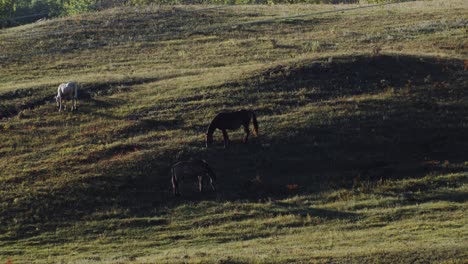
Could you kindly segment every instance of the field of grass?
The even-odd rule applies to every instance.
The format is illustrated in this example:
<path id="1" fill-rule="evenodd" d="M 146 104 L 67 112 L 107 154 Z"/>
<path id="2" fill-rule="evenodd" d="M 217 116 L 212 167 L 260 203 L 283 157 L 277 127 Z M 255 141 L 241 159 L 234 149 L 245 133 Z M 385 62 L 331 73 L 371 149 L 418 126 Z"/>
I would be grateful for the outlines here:
<path id="1" fill-rule="evenodd" d="M 464 263 L 468 258 L 468 71 L 463 67 L 468 55 L 468 2 L 462 0 L 413 2 L 363 9 L 352 9 L 360 5 L 296 5 L 207 7 L 203 6 L 154 6 L 118 8 L 46 21 L 0 30 L 0 263 L 172 263 Z M 231 148 L 223 149 L 221 132 L 215 132 L 215 146 L 207 149 L 204 144 L 204 132 L 216 112 L 241 108 L 252 109 L 257 113 L 261 133 L 243 145 L 241 130 L 230 132 Z M 176 160 L 206 159 L 218 176 L 218 192 L 196 193 L 195 181 L 186 180 L 181 188 L 182 198 L 171 197 L 169 168 Z M 58 84 L 71 80 L 78 82 L 81 88 L 77 112 L 58 112 L 53 98 Z"/>

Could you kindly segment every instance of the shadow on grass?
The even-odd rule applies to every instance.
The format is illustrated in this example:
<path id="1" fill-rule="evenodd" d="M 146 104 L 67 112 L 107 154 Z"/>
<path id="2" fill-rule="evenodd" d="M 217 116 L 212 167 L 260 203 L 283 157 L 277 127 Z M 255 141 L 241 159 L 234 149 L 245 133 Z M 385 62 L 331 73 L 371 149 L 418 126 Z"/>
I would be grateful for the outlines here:
<path id="1" fill-rule="evenodd" d="M 419 201 L 424 201 L 422 202 L 429 201 L 437 200 L 444 201 L 448 201 L 460 203 L 464 203 L 468 202 L 468 194 L 466 191 L 448 190 L 439 190 L 434 193 L 430 195 L 428 195 L 424 197 L 417 197 L 416 199 Z"/>
<path id="2" fill-rule="evenodd" d="M 232 137 L 233 143 L 229 149 L 223 149 L 220 144 L 206 150 L 201 142 L 182 146 L 178 149 L 155 150 L 136 160 L 118 163 L 99 172 L 100 177 L 88 177 L 50 193 L 33 195 L 30 201 L 39 201 L 30 206 L 38 208 L 18 217 L 13 207 L 3 212 L 2 222 L 11 223 L 15 217 L 22 219 L 25 224 L 45 223 L 50 219 L 69 221 L 82 218 L 94 212 L 111 208 L 124 208 L 131 215 L 144 215 L 154 212 L 153 208 L 167 208 L 190 202 L 216 199 L 222 201 L 242 200 L 257 201 L 273 200 L 299 194 L 313 193 L 325 190 L 354 187 L 357 183 L 391 179 L 417 178 L 433 172 L 442 173 L 466 170 L 466 167 L 454 168 L 427 166 L 425 162 L 435 160 L 453 163 L 467 162 L 463 159 L 468 147 L 467 108 L 466 74 L 461 61 L 426 58 L 380 56 L 376 57 L 350 57 L 334 59 L 332 63 L 316 63 L 293 67 L 279 66 L 241 83 L 228 84 L 241 92 L 234 93 L 230 102 L 219 102 L 241 108 L 245 100 L 257 103 L 261 100 L 270 100 L 275 94 L 279 102 L 278 111 L 295 117 L 284 127 L 275 123 L 281 123 L 282 114 L 274 114 L 278 109 L 259 109 L 261 137 L 252 139 L 247 145 L 239 143 L 237 131 Z M 169 167 L 176 159 L 203 158 L 213 167 L 218 176 L 218 192 L 200 195 L 193 191 L 189 191 L 184 198 L 177 200 L 172 197 L 170 190 Z M 298 214 L 314 214 L 332 218 L 354 217 L 345 213 L 312 209 L 288 208 L 292 212 Z M 459 202 L 460 196 L 446 194 L 432 198 Z M 367 97 L 357 100 L 352 96 L 375 95 L 389 90 L 388 95 L 376 98 Z M 180 127 L 180 121 L 170 119 L 161 125 L 171 127 Z M 161 127 L 160 121 L 146 120 L 146 125 L 150 127 Z M 261 117 L 270 114 L 268 124 L 263 125 Z M 306 100 L 299 102 L 296 92 L 301 93 Z M 280 94 L 285 91 L 292 93 L 290 98 L 286 98 Z M 303 111 L 303 107 L 318 108 L 314 111 Z M 202 130 L 207 126 L 200 126 L 195 129 Z M 189 190 L 194 186 L 188 183 Z"/>

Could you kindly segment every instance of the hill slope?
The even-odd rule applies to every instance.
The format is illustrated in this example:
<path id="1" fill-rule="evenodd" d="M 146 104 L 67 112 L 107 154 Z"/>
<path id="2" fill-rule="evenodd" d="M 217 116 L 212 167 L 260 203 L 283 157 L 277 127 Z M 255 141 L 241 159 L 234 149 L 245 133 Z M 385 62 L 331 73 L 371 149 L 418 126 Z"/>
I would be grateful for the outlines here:
<path id="1" fill-rule="evenodd" d="M 0 260 L 50 262 L 208 262 L 231 263 L 256 262 L 423 262 L 462 261 L 466 259 L 468 162 L 466 158 L 467 143 L 468 79 L 462 60 L 466 57 L 467 4 L 463 1 L 432 1 L 407 3 L 368 9 L 354 9 L 357 5 L 232 6 L 214 9 L 194 6 L 123 8 L 53 20 L 0 31 L 1 54 L 0 83 L 0 158 Z M 222 149 L 220 132 L 215 133 L 215 147 L 204 148 L 204 131 L 216 112 L 241 108 L 255 109 L 260 125 L 260 136 L 243 146 L 241 130 L 229 133 L 233 143 L 229 149 Z M 181 199 L 172 198 L 169 187 L 169 167 L 174 161 L 202 157 L 212 165 L 218 176 L 219 192 L 198 194 L 190 181 L 185 182 Z M 58 113 L 53 99 L 57 84 L 73 79 L 81 85 L 79 111 Z M 339 9 L 353 9 L 343 12 L 331 12 Z"/>

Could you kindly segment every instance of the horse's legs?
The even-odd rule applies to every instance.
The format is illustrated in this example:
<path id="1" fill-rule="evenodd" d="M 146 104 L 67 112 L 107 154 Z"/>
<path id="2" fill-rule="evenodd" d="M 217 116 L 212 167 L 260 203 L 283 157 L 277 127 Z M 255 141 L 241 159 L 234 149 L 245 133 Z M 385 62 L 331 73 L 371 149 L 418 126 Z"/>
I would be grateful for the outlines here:
<path id="1" fill-rule="evenodd" d="M 222 130 L 224 141 L 224 147 L 227 148 L 229 144 L 229 138 L 226 130 L 224 129 Z"/>
<path id="2" fill-rule="evenodd" d="M 176 175 L 175 177 L 174 172 L 172 172 L 173 174 L 171 178 L 172 183 L 173 191 L 174 196 L 180 196 L 178 185 L 178 181 Z"/>
<path id="3" fill-rule="evenodd" d="M 247 143 L 248 139 L 250 133 L 249 126 L 248 124 L 243 124 L 245 134 L 247 134 L 244 137 L 243 142 L 246 143 Z"/>
<path id="4" fill-rule="evenodd" d="M 174 196 L 179 196 L 178 185 L 178 184 L 177 180 L 173 177 L 172 179 L 172 183 L 173 191 Z"/>
<path id="5" fill-rule="evenodd" d="M 199 191 L 202 192 L 203 190 L 203 176 L 198 176 Z"/>
<path id="6" fill-rule="evenodd" d="M 63 108 L 63 102 L 61 96 L 59 99 L 59 112 L 61 112 Z"/>
<path id="7" fill-rule="evenodd" d="M 210 184 L 212 188 L 213 191 L 216 191 L 216 189 L 214 185 L 214 181 L 212 177 L 210 175 Z"/>

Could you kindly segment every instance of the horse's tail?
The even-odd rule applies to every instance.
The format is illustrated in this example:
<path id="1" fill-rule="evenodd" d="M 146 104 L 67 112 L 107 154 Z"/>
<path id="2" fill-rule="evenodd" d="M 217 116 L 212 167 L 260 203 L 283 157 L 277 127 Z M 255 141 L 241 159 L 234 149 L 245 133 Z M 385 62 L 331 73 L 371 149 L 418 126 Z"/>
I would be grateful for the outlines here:
<path id="1" fill-rule="evenodd" d="M 253 131 L 253 133 L 256 137 L 258 134 L 258 124 L 255 113 L 253 111 L 249 111 L 251 112 L 252 120 L 254 128 Z"/>
<path id="2" fill-rule="evenodd" d="M 74 91 L 74 98 L 77 99 L 78 97 L 78 86 L 79 85 L 75 84 Z"/>

